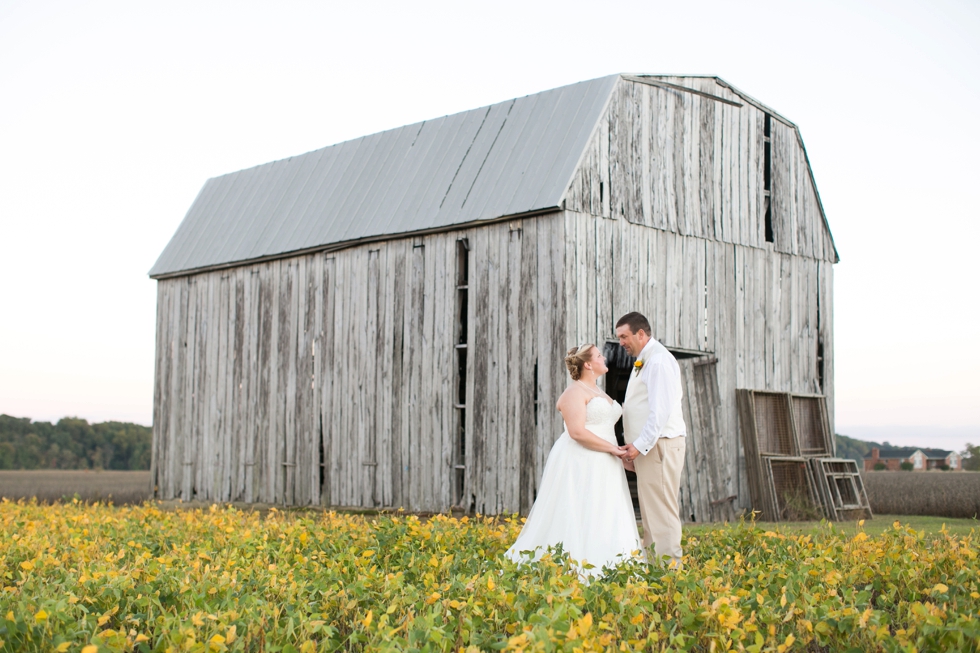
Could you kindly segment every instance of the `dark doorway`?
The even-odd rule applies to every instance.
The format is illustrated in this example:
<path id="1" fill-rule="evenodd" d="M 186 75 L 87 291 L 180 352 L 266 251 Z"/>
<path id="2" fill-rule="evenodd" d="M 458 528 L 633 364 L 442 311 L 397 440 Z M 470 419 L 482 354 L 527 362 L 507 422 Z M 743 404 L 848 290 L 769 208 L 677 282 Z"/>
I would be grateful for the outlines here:
<path id="1" fill-rule="evenodd" d="M 603 353 L 609 370 L 606 375 L 605 382 L 606 393 L 622 405 L 625 399 L 627 387 L 635 358 L 631 357 L 618 342 L 607 341 L 604 346 Z M 626 475 L 635 513 L 638 519 L 640 514 L 635 472 L 626 471 Z M 618 442 L 621 446 L 625 444 L 622 419 L 615 424 L 615 431 Z"/>

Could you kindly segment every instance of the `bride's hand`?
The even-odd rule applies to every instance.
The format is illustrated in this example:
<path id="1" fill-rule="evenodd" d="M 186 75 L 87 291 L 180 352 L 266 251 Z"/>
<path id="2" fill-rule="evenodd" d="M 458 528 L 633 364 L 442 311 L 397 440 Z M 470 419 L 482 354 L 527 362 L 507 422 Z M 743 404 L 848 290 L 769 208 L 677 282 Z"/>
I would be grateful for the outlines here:
<path id="1" fill-rule="evenodd" d="M 608 453 L 622 460 L 624 460 L 628 453 L 627 449 L 624 447 L 617 447 Z"/>

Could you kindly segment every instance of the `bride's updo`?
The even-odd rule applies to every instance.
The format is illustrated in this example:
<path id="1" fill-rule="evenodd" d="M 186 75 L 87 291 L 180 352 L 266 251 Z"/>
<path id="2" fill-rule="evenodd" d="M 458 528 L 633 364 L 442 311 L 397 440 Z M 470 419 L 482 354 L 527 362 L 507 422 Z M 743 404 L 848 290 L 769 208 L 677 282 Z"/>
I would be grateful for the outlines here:
<path id="1" fill-rule="evenodd" d="M 583 372 L 585 363 L 590 362 L 592 358 L 591 352 L 595 345 L 590 343 L 578 347 L 574 347 L 568 350 L 564 361 L 571 377 L 575 381 L 579 380 Z"/>

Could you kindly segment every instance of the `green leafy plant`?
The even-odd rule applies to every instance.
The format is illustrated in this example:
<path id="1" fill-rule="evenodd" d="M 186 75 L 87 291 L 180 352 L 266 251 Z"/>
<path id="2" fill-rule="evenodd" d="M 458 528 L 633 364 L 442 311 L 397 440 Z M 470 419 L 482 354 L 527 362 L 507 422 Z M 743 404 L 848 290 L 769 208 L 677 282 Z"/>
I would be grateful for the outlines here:
<path id="1" fill-rule="evenodd" d="M 518 566 L 502 557 L 523 525 L 520 518 L 381 515 L 270 511 L 267 515 L 230 508 L 164 511 L 151 504 L 119 508 L 74 502 L 54 505 L 2 502 L 0 512 L 0 651 L 201 651 L 454 651 L 744 650 L 753 652 L 799 650 L 976 650 L 980 643 L 980 569 L 977 534 L 929 537 L 897 522 L 880 535 L 845 534 L 829 524 L 807 533 L 769 531 L 750 522 L 699 529 L 685 539 L 684 567 L 678 571 L 632 562 L 607 570 L 603 578 L 586 584 L 574 572 L 567 555 L 558 549 L 534 564 Z"/>

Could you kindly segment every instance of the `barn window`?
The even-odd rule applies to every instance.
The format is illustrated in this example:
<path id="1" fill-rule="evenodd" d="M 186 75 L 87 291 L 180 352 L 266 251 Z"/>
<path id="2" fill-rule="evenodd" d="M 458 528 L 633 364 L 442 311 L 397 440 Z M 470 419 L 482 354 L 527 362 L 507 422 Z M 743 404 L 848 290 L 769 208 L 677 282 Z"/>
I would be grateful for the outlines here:
<path id="1" fill-rule="evenodd" d="M 772 119 L 769 114 L 765 114 L 764 123 L 764 136 L 763 140 L 764 152 L 764 191 L 763 195 L 764 207 L 765 237 L 765 242 L 774 242 L 774 236 L 772 218 L 772 146 L 771 133 Z"/>
<path id="2" fill-rule="evenodd" d="M 817 373 L 819 389 L 822 393 L 824 386 L 825 380 L 824 345 L 822 337 L 818 337 L 817 346 L 817 355 L 816 359 L 817 365 Z"/>

